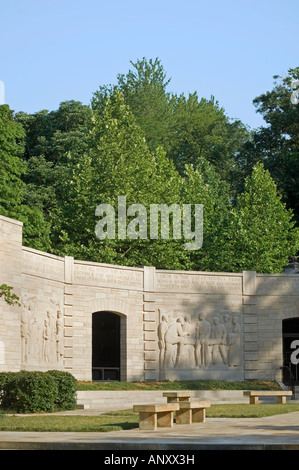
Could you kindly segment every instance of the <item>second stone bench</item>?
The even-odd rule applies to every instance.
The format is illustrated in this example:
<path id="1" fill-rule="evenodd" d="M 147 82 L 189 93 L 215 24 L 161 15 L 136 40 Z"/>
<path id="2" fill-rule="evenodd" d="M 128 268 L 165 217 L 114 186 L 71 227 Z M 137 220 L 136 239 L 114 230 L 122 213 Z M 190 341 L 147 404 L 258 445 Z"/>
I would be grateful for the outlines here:
<path id="1" fill-rule="evenodd" d="M 155 430 L 159 427 L 173 427 L 173 415 L 174 411 L 179 411 L 179 403 L 168 403 L 166 404 L 149 404 L 133 405 L 133 411 L 139 413 L 139 430 Z"/>
<path id="2" fill-rule="evenodd" d="M 180 401 L 179 404 L 179 410 L 176 411 L 176 424 L 189 424 L 201 422 L 205 423 L 206 415 L 206 408 L 210 407 L 210 401 Z"/>

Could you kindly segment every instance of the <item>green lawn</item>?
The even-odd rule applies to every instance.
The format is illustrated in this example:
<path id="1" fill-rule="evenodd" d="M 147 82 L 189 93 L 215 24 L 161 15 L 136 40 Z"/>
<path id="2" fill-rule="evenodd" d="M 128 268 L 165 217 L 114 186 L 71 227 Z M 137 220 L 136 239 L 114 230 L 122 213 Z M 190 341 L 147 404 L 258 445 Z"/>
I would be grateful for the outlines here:
<path id="1" fill-rule="evenodd" d="M 120 412 L 113 415 L 88 416 L 74 415 L 69 416 L 53 415 L 17 416 L 17 415 L 0 418 L 0 431 L 16 431 L 47 432 L 103 432 L 116 431 L 135 428 L 138 427 L 138 415 L 129 410 L 129 411 Z"/>
<path id="2" fill-rule="evenodd" d="M 0 431 L 26 431 L 49 432 L 106 432 L 138 428 L 138 415 L 131 410 L 119 411 L 103 413 L 97 416 L 41 414 L 31 415 L 10 415 L 0 414 Z M 177 381 L 143 382 L 77 382 L 77 390 L 183 390 L 254 390 L 280 390 L 279 385 L 275 382 L 261 381 L 230 382 L 206 380 L 196 381 Z M 299 404 L 290 402 L 286 404 L 261 404 L 257 405 L 239 404 L 212 405 L 207 411 L 207 418 L 212 417 L 242 418 L 267 416 L 295 411 L 299 411 Z"/>
<path id="3" fill-rule="evenodd" d="M 109 390 L 113 391 L 124 390 L 280 390 L 281 388 L 277 382 L 265 381 L 259 381 L 251 380 L 240 382 L 232 382 L 216 380 L 193 380 L 185 381 L 166 381 L 134 382 L 97 382 L 77 381 L 77 389 L 81 391 L 90 390 Z"/>
<path id="4" fill-rule="evenodd" d="M 211 405 L 211 407 L 206 410 L 206 416 L 209 417 L 239 418 L 256 418 L 263 417 L 292 412 L 299 411 L 299 403 L 291 403 L 289 402 L 285 404 L 275 404 L 277 403 L 252 405 L 248 404 L 219 404 Z"/>
<path id="5" fill-rule="evenodd" d="M 103 413 L 98 416 L 84 416 L 80 415 L 76 416 L 72 415 L 65 416 L 59 415 L 44 415 L 42 414 L 26 416 L 10 416 L 0 415 L 0 431 L 65 432 L 106 432 L 130 429 L 138 427 L 138 414 L 130 410 Z M 245 418 L 260 417 L 292 412 L 299 411 L 299 403 L 288 403 L 286 404 L 261 404 L 257 405 L 241 404 L 216 404 L 207 409 L 207 417 Z"/>

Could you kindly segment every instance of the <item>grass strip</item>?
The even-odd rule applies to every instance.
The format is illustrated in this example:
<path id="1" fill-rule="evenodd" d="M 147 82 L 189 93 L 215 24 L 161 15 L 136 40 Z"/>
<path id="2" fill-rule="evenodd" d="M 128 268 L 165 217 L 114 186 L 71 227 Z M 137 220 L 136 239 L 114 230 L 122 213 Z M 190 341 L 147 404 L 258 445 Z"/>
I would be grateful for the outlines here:
<path id="1" fill-rule="evenodd" d="M 138 427 L 138 414 L 133 412 L 131 409 L 106 412 L 96 416 L 68 415 L 46 415 L 40 414 L 32 416 L 20 416 L 14 415 L 12 416 L 2 415 L 0 421 L 0 431 L 41 432 L 106 432 L 132 429 Z M 215 404 L 206 410 L 207 418 L 258 418 L 286 413 L 299 411 L 299 403 L 288 403 L 286 404 L 261 404 L 257 405 L 243 404 Z"/>
<path id="2" fill-rule="evenodd" d="M 232 382 L 216 380 L 187 380 L 183 381 L 162 381 L 140 382 L 99 382 L 77 381 L 77 391 L 98 390 L 108 390 L 112 391 L 133 390 L 281 390 L 281 388 L 277 382 L 267 381 L 259 381 L 251 380 L 253 381 Z"/>
<path id="3" fill-rule="evenodd" d="M 211 407 L 206 410 L 206 416 L 212 418 L 259 418 L 281 414 L 299 411 L 299 403 L 289 403 L 283 404 L 269 403 L 265 404 L 261 403 L 257 405 L 245 404 L 219 404 L 211 405 Z"/>
<path id="4" fill-rule="evenodd" d="M 45 416 L 41 415 L 31 416 L 9 416 L 5 417 L 0 420 L 0 431 L 39 432 L 106 432 L 126 430 L 138 427 L 138 416 L 132 412 L 132 415 L 104 416 L 65 416 L 49 415 Z"/>

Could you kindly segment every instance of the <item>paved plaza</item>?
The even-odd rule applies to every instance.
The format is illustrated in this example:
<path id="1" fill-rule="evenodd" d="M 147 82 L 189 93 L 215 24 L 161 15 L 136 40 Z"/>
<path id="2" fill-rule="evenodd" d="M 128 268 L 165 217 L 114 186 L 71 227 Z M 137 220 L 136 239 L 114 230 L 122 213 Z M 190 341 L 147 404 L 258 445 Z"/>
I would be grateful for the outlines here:
<path id="1" fill-rule="evenodd" d="M 156 431 L 141 431 L 137 429 L 103 433 L 91 432 L 48 433 L 28 432 L 0 432 L 0 450 L 101 450 L 118 452 L 123 451 L 136 451 L 145 450 L 178 452 L 182 451 L 213 450 L 299 450 L 299 412 L 293 412 L 269 417 L 259 418 L 207 418 L 205 423 L 199 423 L 188 425 L 176 425 L 172 428 L 161 428 Z M 90 412 L 82 411 L 82 413 L 96 413 L 96 411 Z"/>

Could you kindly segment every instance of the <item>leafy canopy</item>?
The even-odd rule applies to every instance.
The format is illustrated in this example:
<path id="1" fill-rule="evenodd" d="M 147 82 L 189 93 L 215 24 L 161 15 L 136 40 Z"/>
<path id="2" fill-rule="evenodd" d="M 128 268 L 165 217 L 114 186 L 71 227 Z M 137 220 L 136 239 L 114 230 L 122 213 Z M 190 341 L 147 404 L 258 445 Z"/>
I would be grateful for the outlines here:
<path id="1" fill-rule="evenodd" d="M 195 93 L 177 95 L 168 92 L 169 80 L 160 60 L 143 59 L 131 62 L 132 68 L 127 74 L 118 74 L 116 85 L 103 85 L 94 93 L 90 107 L 74 100 L 62 102 L 56 111 L 43 110 L 34 114 L 19 113 L 14 116 L 7 105 L 0 108 L 0 214 L 24 221 L 24 244 L 60 255 L 69 255 L 80 259 L 133 266 L 154 265 L 158 268 L 218 271 L 239 271 L 243 269 L 252 269 L 262 272 L 280 272 L 289 255 L 296 255 L 298 248 L 298 232 L 293 217 L 293 208 L 298 223 L 298 107 L 290 102 L 291 81 L 299 76 L 298 69 L 291 69 L 288 76 L 267 93 L 255 99 L 255 104 L 266 120 L 268 126 L 252 132 L 238 120 L 230 119 L 213 96 L 209 99 L 201 98 Z M 160 234 L 156 240 L 143 236 L 133 214 L 127 216 L 127 224 L 134 221 L 132 236 L 118 237 L 118 217 L 117 208 L 119 196 L 125 196 L 127 205 L 138 204 L 144 206 L 149 227 L 149 209 L 152 204 L 204 205 L 203 244 L 200 250 L 190 251 L 184 250 L 184 238 L 163 239 Z M 95 232 L 97 221 L 95 210 L 101 203 L 110 204 L 115 208 L 116 238 L 97 239 Z M 173 229 L 174 214 L 170 214 L 170 223 Z"/>

